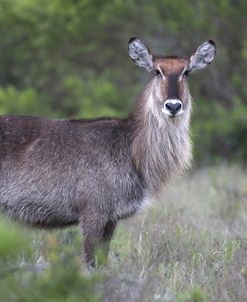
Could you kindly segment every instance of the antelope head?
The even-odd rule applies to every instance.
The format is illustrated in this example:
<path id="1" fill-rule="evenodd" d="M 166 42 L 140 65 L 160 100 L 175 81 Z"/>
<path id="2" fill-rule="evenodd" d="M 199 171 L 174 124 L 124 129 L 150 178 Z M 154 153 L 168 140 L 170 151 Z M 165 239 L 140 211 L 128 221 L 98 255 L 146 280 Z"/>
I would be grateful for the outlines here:
<path id="1" fill-rule="evenodd" d="M 153 56 L 145 45 L 138 38 L 131 38 L 128 45 L 129 53 L 130 57 L 135 64 L 145 69 L 153 74 L 155 78 L 151 82 L 146 91 L 149 96 L 148 98 L 149 102 L 148 107 L 157 115 L 161 118 L 166 118 L 167 119 L 181 117 L 185 114 L 190 112 L 190 95 L 187 83 L 187 77 L 195 70 L 207 67 L 213 60 L 216 52 L 216 44 L 211 40 L 205 42 L 199 46 L 192 56 L 188 59 L 170 56 Z"/>

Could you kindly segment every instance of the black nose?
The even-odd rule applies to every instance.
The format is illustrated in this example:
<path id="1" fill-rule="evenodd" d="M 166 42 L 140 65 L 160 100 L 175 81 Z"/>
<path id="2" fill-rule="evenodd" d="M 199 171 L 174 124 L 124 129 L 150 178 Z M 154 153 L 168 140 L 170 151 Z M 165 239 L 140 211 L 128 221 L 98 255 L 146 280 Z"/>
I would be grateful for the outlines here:
<path id="1" fill-rule="evenodd" d="M 168 102 L 165 105 L 166 109 L 170 111 L 169 112 L 173 115 L 174 115 L 182 108 L 182 104 L 179 102 L 174 103 Z"/>

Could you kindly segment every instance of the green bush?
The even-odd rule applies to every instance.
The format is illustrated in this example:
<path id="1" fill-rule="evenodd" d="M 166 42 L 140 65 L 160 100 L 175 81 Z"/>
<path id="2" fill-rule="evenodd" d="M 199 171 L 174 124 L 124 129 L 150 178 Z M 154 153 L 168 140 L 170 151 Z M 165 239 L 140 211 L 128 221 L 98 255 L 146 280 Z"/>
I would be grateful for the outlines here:
<path id="1" fill-rule="evenodd" d="M 29 248 L 27 239 L 25 235 L 22 230 L 18 230 L 17 226 L 14 225 L 8 222 L 4 219 L 0 217 L 0 258 L 2 259 L 6 259 L 15 256 L 19 254 L 21 250 L 26 250 Z"/>
<path id="2" fill-rule="evenodd" d="M 5 88 L 0 87 L 0 115 L 9 114 L 33 115 L 49 115 L 51 111 L 48 105 L 39 98 L 37 93 L 34 89 L 30 88 L 18 90 L 13 86 L 9 86 Z"/>
<path id="3" fill-rule="evenodd" d="M 26 234 L 24 228 L 2 219 L 0 221 L 0 301 L 17 302 L 31 302 L 35 301 L 39 302 L 94 302 L 98 301 L 98 296 L 95 291 L 95 283 L 100 279 L 96 275 L 89 277 L 84 276 L 81 271 L 81 265 L 80 260 L 75 254 L 73 248 L 64 245 L 62 246 L 56 238 L 56 234 L 51 233 L 49 237 L 46 259 L 47 261 L 42 264 L 34 256 L 34 252 L 30 253 L 31 242 L 34 238 L 31 237 L 31 232 Z M 35 251 L 37 254 L 37 246 Z"/>
<path id="4" fill-rule="evenodd" d="M 192 288 L 190 289 L 185 293 L 180 296 L 177 301 L 180 302 L 205 302 L 207 301 L 203 292 L 199 287 L 195 287 L 197 288 Z"/>
<path id="5" fill-rule="evenodd" d="M 226 159 L 234 161 L 242 161 L 247 163 L 247 142 L 246 138 L 247 128 L 247 106 L 239 100 L 236 100 L 235 105 L 230 109 L 226 109 L 224 106 L 217 104 L 217 101 L 210 101 L 204 100 L 195 106 L 193 126 L 192 131 L 192 135 L 194 143 L 194 149 L 196 161 L 207 163 L 217 162 Z"/>

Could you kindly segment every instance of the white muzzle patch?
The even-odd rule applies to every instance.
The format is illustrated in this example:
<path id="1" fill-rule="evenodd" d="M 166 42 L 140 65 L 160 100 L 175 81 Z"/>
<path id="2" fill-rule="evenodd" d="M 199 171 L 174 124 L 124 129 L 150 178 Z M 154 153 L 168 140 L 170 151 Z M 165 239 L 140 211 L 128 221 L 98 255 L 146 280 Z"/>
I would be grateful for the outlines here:
<path id="1" fill-rule="evenodd" d="M 182 114 L 183 112 L 183 106 L 182 102 L 178 99 L 167 99 L 165 102 L 163 107 L 162 108 L 162 112 L 168 116 L 171 117 L 175 117 Z"/>

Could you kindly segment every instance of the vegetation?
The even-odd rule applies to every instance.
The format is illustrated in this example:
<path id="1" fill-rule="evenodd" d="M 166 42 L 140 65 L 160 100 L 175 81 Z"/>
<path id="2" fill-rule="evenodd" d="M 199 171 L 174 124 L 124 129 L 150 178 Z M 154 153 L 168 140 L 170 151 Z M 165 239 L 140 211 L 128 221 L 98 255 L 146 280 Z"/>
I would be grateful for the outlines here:
<path id="1" fill-rule="evenodd" d="M 71 242 L 68 248 L 67 246 L 69 238 L 68 234 L 48 233 L 43 234 L 39 232 L 31 234 L 19 226 L 1 219 L 0 230 L 0 300 L 8 302 L 16 301 L 21 302 L 37 301 L 38 302 L 58 302 L 62 301 L 71 302 L 95 302 L 99 301 L 98 296 L 95 292 L 95 282 L 100 278 L 97 276 L 87 277 L 82 274 L 80 268 L 80 258 L 75 254 L 75 250 L 70 248 Z M 73 237 L 73 244 L 74 248 L 79 248 L 75 238 Z"/>
<path id="2" fill-rule="evenodd" d="M 218 47 L 216 60 L 208 70 L 191 76 L 192 93 L 194 100 L 193 132 L 195 143 L 195 153 L 197 162 L 213 162 L 219 158 L 236 159 L 246 161 L 246 143 L 243 142 L 247 127 L 247 89 L 245 84 L 247 80 L 246 60 L 247 56 L 247 42 L 245 33 L 247 2 L 243 0 L 233 2 L 229 0 L 211 1 L 195 0 L 187 1 L 179 0 L 131 1 L 119 0 L 107 1 L 93 0 L 89 1 L 83 0 L 66 1 L 58 0 L 0 0 L 0 24 L 1 32 L 0 47 L 2 51 L 0 55 L 0 114 L 27 114 L 63 117 L 122 116 L 126 115 L 133 102 L 148 79 L 149 75 L 135 67 L 129 60 L 127 52 L 127 42 L 131 36 L 138 36 L 158 54 L 176 54 L 189 57 L 194 50 L 200 43 L 209 38 L 214 39 Z M 204 143 L 199 139 L 204 136 Z"/>
<path id="3" fill-rule="evenodd" d="M 205 301 L 214 302 L 243 302 L 247 300 L 247 240 L 246 236 L 247 220 L 247 177 L 246 171 L 237 166 L 220 166 L 200 169 L 187 177 L 169 186 L 158 200 L 138 215 L 120 224 L 111 244 L 108 266 L 98 268 L 89 274 L 85 266 L 80 267 L 80 234 L 76 228 L 53 232 L 28 230 L 26 238 L 31 246 L 32 250 L 15 253 L 10 260 L 7 250 L 8 257 L 2 257 L 5 244 L 2 238 L 7 233 L 6 229 L 0 233 L 0 297 L 1 301 L 34 301 L 56 301 L 115 301 L 145 302 L 156 301 L 200 302 Z M 16 227 L 16 239 L 24 232 L 23 228 Z M 23 244 L 18 248 L 23 250 Z M 15 245 L 12 251 L 16 251 Z"/>
<path id="4" fill-rule="evenodd" d="M 111 246 L 109 264 L 90 272 L 81 264 L 81 243 L 77 228 L 51 232 L 27 230 L 0 217 L 0 301 L 12 302 L 45 301 L 51 302 L 62 301 L 73 302 L 80 301 L 165 301 L 169 302 L 202 301 L 247 301 L 247 240 L 246 236 L 247 220 L 247 171 L 239 166 L 247 163 L 247 75 L 246 0 L 231 1 L 175 0 L 134 1 L 124 0 L 70 0 L 0 0 L 0 71 L 0 114 L 15 114 L 40 115 L 52 117 L 84 118 L 104 116 L 125 116 L 150 76 L 133 65 L 129 60 L 126 46 L 130 37 L 139 36 L 157 54 L 175 54 L 189 57 L 200 43 L 210 38 L 215 40 L 218 46 L 216 59 L 209 69 L 192 75 L 190 79 L 191 91 L 194 99 L 192 125 L 195 158 L 194 167 L 203 166 L 175 185 L 171 185 L 154 205 L 138 216 L 119 225 Z M 229 163 L 226 167 L 218 164 L 223 160 Z M 213 167 L 205 168 L 209 163 Z"/>

